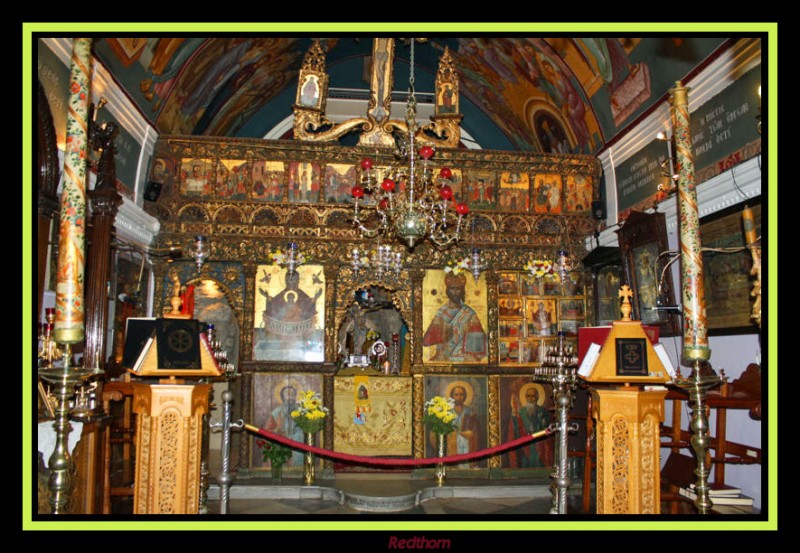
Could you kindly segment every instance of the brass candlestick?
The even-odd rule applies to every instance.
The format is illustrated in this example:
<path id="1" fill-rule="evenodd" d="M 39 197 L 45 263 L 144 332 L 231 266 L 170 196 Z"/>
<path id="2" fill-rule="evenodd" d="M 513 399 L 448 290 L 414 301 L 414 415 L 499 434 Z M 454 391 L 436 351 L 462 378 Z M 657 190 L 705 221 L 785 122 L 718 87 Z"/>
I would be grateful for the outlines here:
<path id="1" fill-rule="evenodd" d="M 102 373 L 97 371 L 76 367 L 70 368 L 71 353 L 70 344 L 65 344 L 64 349 L 64 359 L 63 368 L 40 368 L 37 375 L 52 385 L 52 390 L 57 402 L 54 412 L 55 416 L 53 427 L 56 433 L 56 443 L 53 452 L 48 461 L 48 467 L 50 472 L 48 483 L 50 494 L 49 500 L 52 514 L 56 515 L 65 513 L 71 490 L 71 484 L 69 474 L 71 463 L 71 458 L 68 447 L 68 437 L 72 428 L 69 421 L 70 408 L 69 399 L 74 393 L 76 387 L 92 376 Z"/>
<path id="2" fill-rule="evenodd" d="M 305 450 L 303 460 L 303 481 L 305 485 L 313 485 L 315 481 L 315 464 L 314 453 Z M 314 446 L 314 434 L 308 432 L 304 432 L 304 442 L 306 446 Z"/>
<path id="3" fill-rule="evenodd" d="M 436 433 L 436 453 L 437 457 L 442 458 L 446 456 L 446 434 Z M 446 479 L 446 467 L 444 463 L 438 462 L 435 466 L 435 478 L 437 486 L 443 486 Z"/>
<path id="4" fill-rule="evenodd" d="M 577 356 L 570 346 L 566 345 L 565 332 L 559 332 L 556 346 L 548 351 L 542 366 L 534 369 L 533 381 L 551 383 L 553 390 L 553 397 L 556 413 L 556 422 L 550 426 L 551 430 L 558 433 L 554 470 L 551 476 L 554 478 L 553 501 L 550 514 L 567 514 L 567 495 L 571 480 L 568 474 L 568 432 L 577 432 L 577 425 L 568 426 L 569 411 L 572 407 L 574 400 L 574 391 L 577 385 Z"/>
<path id="5" fill-rule="evenodd" d="M 702 360 L 694 360 L 692 374 L 686 379 L 676 378 L 674 384 L 680 388 L 687 391 L 692 409 L 691 428 L 692 432 L 691 445 L 696 457 L 696 464 L 695 474 L 697 478 L 695 485 L 697 495 L 694 504 L 700 514 L 708 514 L 713 505 L 709 495 L 708 477 L 709 469 L 706 464 L 706 453 L 710 445 L 709 424 L 706 412 L 706 405 L 707 391 L 720 383 L 721 379 L 712 371 L 707 371 L 711 374 L 701 374 Z"/>

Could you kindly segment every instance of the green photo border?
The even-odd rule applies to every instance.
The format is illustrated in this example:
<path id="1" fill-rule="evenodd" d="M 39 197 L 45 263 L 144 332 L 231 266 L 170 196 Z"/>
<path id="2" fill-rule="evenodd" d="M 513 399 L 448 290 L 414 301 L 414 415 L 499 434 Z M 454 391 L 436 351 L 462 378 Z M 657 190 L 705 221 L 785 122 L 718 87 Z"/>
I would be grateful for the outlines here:
<path id="1" fill-rule="evenodd" d="M 23 117 L 22 132 L 23 154 L 23 352 L 22 405 L 23 499 L 22 504 L 23 530 L 172 530 L 282 530 L 307 532 L 302 539 L 313 538 L 308 532 L 319 530 L 390 530 L 393 534 L 474 530 L 498 531 L 529 530 L 777 530 L 777 333 L 777 149 L 771 146 L 777 144 L 777 23 L 375 23 L 107 23 L 39 23 L 23 22 Z M 766 153 L 768 188 L 766 220 L 769 236 L 767 261 L 768 316 L 766 323 L 770 331 L 765 341 L 770 362 L 766 365 L 769 374 L 766 403 L 768 407 L 766 471 L 768 476 L 767 502 L 761 509 L 768 514 L 767 520 L 752 520 L 748 517 L 729 516 L 725 520 L 696 516 L 689 520 L 665 520 L 658 517 L 614 517 L 570 519 L 551 516 L 543 520 L 458 520 L 429 516 L 421 520 L 359 517 L 351 520 L 318 520 L 309 515 L 295 520 L 236 519 L 226 520 L 205 516 L 110 520 L 94 517 L 36 517 L 32 517 L 33 489 L 32 427 L 34 367 L 30 352 L 35 326 L 32 309 L 25 299 L 33 297 L 32 282 L 34 229 L 33 178 L 33 73 L 36 35 L 65 36 L 138 32 L 151 34 L 172 33 L 203 34 L 269 32 L 290 36 L 298 33 L 329 36 L 333 33 L 389 34 L 399 36 L 405 32 L 426 35 L 494 33 L 570 33 L 574 36 L 596 33 L 637 34 L 670 32 L 683 34 L 718 33 L 733 36 L 761 34 L 768 70 L 765 91 L 767 149 Z M 467 540 L 454 537 L 456 548 Z"/>

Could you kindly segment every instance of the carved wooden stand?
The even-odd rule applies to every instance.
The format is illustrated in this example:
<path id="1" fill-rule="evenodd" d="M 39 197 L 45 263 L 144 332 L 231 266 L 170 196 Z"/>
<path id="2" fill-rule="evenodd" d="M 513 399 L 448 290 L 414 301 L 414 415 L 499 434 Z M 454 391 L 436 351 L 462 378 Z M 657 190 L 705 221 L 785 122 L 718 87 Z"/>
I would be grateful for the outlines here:
<path id="1" fill-rule="evenodd" d="M 592 390 L 593 416 L 597 421 L 597 514 L 660 514 L 660 485 L 659 424 L 663 421 L 666 390 L 642 391 L 635 387 Z"/>
<path id="2" fill-rule="evenodd" d="M 200 466 L 202 452 L 202 431 L 203 417 L 209 410 L 208 400 L 211 385 L 207 384 L 133 384 L 134 392 L 133 412 L 137 414 L 134 514 L 199 514 Z"/>

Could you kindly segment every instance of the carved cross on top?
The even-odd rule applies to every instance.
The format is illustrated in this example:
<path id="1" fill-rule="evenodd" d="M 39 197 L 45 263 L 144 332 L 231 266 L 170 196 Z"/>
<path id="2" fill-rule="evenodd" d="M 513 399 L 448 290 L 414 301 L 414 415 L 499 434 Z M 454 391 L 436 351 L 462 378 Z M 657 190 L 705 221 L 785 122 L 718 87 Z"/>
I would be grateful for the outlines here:
<path id="1" fill-rule="evenodd" d="M 299 140 L 320 141 L 333 141 L 354 130 L 361 130 L 358 145 L 397 148 L 397 133 L 414 132 L 418 146 L 427 145 L 450 148 L 458 147 L 461 135 L 460 122 L 463 117 L 459 112 L 459 93 L 458 78 L 452 55 L 446 47 L 439 62 L 434 95 L 434 115 L 430 116 L 431 122 L 421 125 L 409 124 L 407 120 L 417 121 L 415 96 L 410 97 L 406 104 L 407 112 L 403 119 L 392 119 L 391 114 L 396 39 L 381 37 L 373 39 L 369 85 L 370 91 L 366 116 L 351 118 L 338 123 L 333 123 L 325 117 L 328 81 L 329 77 L 325 71 L 324 51 L 318 41 L 314 42 L 301 67 L 295 103 L 293 109 L 295 115 L 294 126 L 294 137 Z M 410 62 L 409 93 L 413 90 L 414 59 L 412 47 Z M 410 44 L 414 42 L 427 42 L 425 38 L 401 39 Z"/>
<path id="2" fill-rule="evenodd" d="M 622 285 L 618 293 L 618 296 L 623 299 L 621 310 L 623 316 L 622 321 L 630 321 L 630 314 L 632 310 L 632 306 L 630 301 L 633 295 L 633 293 L 628 285 Z"/>

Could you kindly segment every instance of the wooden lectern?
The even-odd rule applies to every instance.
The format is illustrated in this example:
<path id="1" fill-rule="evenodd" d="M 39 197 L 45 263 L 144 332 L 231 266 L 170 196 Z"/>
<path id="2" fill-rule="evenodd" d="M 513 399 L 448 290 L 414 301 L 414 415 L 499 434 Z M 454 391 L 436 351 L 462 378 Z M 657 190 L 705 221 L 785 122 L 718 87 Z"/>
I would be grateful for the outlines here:
<path id="1" fill-rule="evenodd" d="M 597 438 L 596 513 L 601 514 L 660 514 L 660 439 L 659 426 L 664 418 L 664 399 L 667 392 L 666 388 L 648 389 L 640 387 L 661 385 L 670 380 L 667 370 L 643 329 L 640 321 L 630 320 L 630 289 L 624 285 L 620 294 L 625 300 L 622 307 L 623 319 L 612 323 L 612 328 L 599 351 L 592 359 L 590 350 L 581 366 L 579 376 L 592 383 L 618 384 L 614 387 L 592 387 L 593 415 L 597 422 Z"/>
<path id="2" fill-rule="evenodd" d="M 203 416 L 208 413 L 211 384 L 185 384 L 183 378 L 214 378 L 222 375 L 198 321 L 181 319 L 157 319 L 152 335 L 145 344 L 131 373 L 143 377 L 166 377 L 155 384 L 133 383 L 133 411 L 137 414 L 135 483 L 133 514 L 197 514 L 199 509 L 200 483 L 200 468 L 202 453 Z"/>

